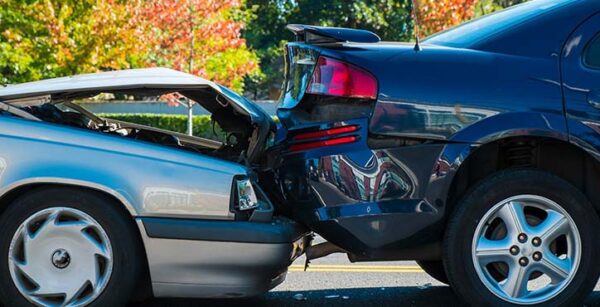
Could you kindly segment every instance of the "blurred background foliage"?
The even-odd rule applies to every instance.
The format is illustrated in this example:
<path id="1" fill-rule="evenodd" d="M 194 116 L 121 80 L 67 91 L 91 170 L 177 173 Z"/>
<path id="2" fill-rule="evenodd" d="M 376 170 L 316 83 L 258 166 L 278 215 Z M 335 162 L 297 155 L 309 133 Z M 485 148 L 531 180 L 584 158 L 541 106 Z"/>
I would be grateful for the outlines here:
<path id="1" fill-rule="evenodd" d="M 99 116 L 116 120 L 134 123 L 182 133 L 186 133 L 187 127 L 187 116 L 183 115 L 151 114 L 98 114 Z M 193 135 L 196 136 L 221 141 L 225 141 L 226 135 L 217 124 L 211 121 L 210 115 L 193 116 Z"/>
<path id="2" fill-rule="evenodd" d="M 395 0 L 149 0 L 0 0 L 0 82 L 7 84 L 82 73 L 150 66 L 165 66 L 192 73 L 244 92 L 253 99 L 276 99 L 282 79 L 282 46 L 293 37 L 285 29 L 286 24 L 293 23 L 359 28 L 375 31 L 383 40 L 406 41 L 414 40 L 416 28 L 419 36 L 423 37 L 473 18 L 490 13 L 526 0 L 413 0 Z M 419 22 L 415 28 L 414 15 Z"/>

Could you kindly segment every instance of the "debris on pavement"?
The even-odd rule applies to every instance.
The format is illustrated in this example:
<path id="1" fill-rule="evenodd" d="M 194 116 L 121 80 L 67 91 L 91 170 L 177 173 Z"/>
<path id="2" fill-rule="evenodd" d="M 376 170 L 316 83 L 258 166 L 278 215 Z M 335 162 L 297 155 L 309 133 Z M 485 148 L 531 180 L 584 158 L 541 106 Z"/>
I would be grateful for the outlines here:
<path id="1" fill-rule="evenodd" d="M 307 297 L 301 293 L 298 293 L 293 296 L 294 299 L 298 301 L 303 301 L 307 300 Z"/>
<path id="2" fill-rule="evenodd" d="M 432 283 L 428 283 L 418 286 L 418 289 L 424 290 L 425 289 L 431 288 L 432 287 Z"/>

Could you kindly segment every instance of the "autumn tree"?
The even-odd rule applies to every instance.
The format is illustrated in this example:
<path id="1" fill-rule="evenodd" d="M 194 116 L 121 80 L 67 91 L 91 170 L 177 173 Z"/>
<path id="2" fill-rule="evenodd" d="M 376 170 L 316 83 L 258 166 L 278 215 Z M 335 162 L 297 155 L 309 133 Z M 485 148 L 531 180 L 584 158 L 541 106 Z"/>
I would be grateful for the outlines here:
<path id="1" fill-rule="evenodd" d="M 241 0 L 147 0 L 139 2 L 135 9 L 139 35 L 145 47 L 144 60 L 147 66 L 164 66 L 194 74 L 224 85 L 238 91 L 242 91 L 245 76 L 259 73 L 258 59 L 255 53 L 246 46 L 246 41 L 241 36 L 241 31 L 248 16 Z M 193 101 L 187 100 L 181 100 L 176 97 L 164 97 L 169 101 L 176 101 L 188 107 L 188 134 L 192 134 L 192 113 Z"/>
<path id="2" fill-rule="evenodd" d="M 132 14 L 124 2 L 109 0 L 46 0 L 34 1 L 0 0 L 0 82 L 5 83 L 23 82 L 43 78 L 114 69 L 127 68 L 138 64 L 133 56 L 138 53 L 134 26 L 131 22 Z"/>
<path id="3" fill-rule="evenodd" d="M 255 14 L 256 18 L 249 22 L 244 34 L 250 46 L 256 50 L 260 57 L 261 63 L 262 78 L 247 80 L 247 87 L 255 97 L 276 99 L 283 77 L 283 46 L 289 40 L 293 39 L 293 35 L 284 28 L 288 23 L 298 23 L 315 25 L 359 28 L 374 31 L 385 40 L 403 41 L 413 39 L 413 29 L 411 15 L 411 0 L 356 0 L 352 1 L 342 0 L 247 0 L 247 8 Z"/>
<path id="4" fill-rule="evenodd" d="M 0 70 L 2 83 L 13 83 L 81 73 L 149 66 L 165 66 L 190 72 L 240 90 L 242 90 L 244 76 L 258 72 L 258 60 L 254 52 L 247 48 L 245 41 L 241 36 L 241 31 L 249 15 L 245 9 L 243 0 L 61 0 L 0 0 Z"/>
<path id="5" fill-rule="evenodd" d="M 475 15 L 475 7 L 477 4 L 478 0 L 414 0 L 415 5 L 416 19 L 417 17 L 419 36 L 422 37 L 427 36 L 432 34 L 460 24 L 474 17 Z"/>
<path id="6" fill-rule="evenodd" d="M 142 2 L 137 11 L 136 23 L 141 27 L 140 36 L 146 47 L 144 58 L 147 65 L 156 66 L 165 66 L 194 74 L 227 86 L 239 91 L 243 89 L 243 79 L 247 75 L 259 72 L 258 59 L 255 53 L 246 46 L 246 41 L 241 36 L 241 31 L 248 16 L 243 7 L 243 1 L 237 0 L 149 0 Z"/>

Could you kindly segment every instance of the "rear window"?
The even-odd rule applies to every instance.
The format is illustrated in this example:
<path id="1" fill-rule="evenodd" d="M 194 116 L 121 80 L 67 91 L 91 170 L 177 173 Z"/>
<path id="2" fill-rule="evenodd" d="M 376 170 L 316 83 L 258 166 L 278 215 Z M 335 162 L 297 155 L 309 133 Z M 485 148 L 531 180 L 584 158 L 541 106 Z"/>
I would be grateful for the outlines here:
<path id="1" fill-rule="evenodd" d="M 427 43 L 451 47 L 463 48 L 467 48 L 487 38 L 526 22 L 531 19 L 541 15 L 546 14 L 574 2 L 575 1 L 565 0 L 560 1 L 554 0 L 537 0 L 523 3 L 498 12 L 484 16 L 445 31 L 440 32 L 429 37 L 424 41 Z"/>
<path id="2" fill-rule="evenodd" d="M 588 47 L 586 49 L 584 56 L 584 63 L 588 66 L 595 69 L 600 69 L 600 32 L 592 41 Z"/>

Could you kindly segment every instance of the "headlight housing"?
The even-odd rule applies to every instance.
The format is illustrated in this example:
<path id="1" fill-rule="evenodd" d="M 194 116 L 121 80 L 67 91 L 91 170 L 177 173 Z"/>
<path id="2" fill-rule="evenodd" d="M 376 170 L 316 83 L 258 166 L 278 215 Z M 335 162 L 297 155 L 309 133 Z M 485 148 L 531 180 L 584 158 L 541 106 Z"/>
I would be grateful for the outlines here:
<path id="1" fill-rule="evenodd" d="M 257 196 L 251 182 L 248 178 L 237 179 L 237 206 L 239 210 L 244 211 L 252 209 L 257 208 L 259 204 Z"/>

